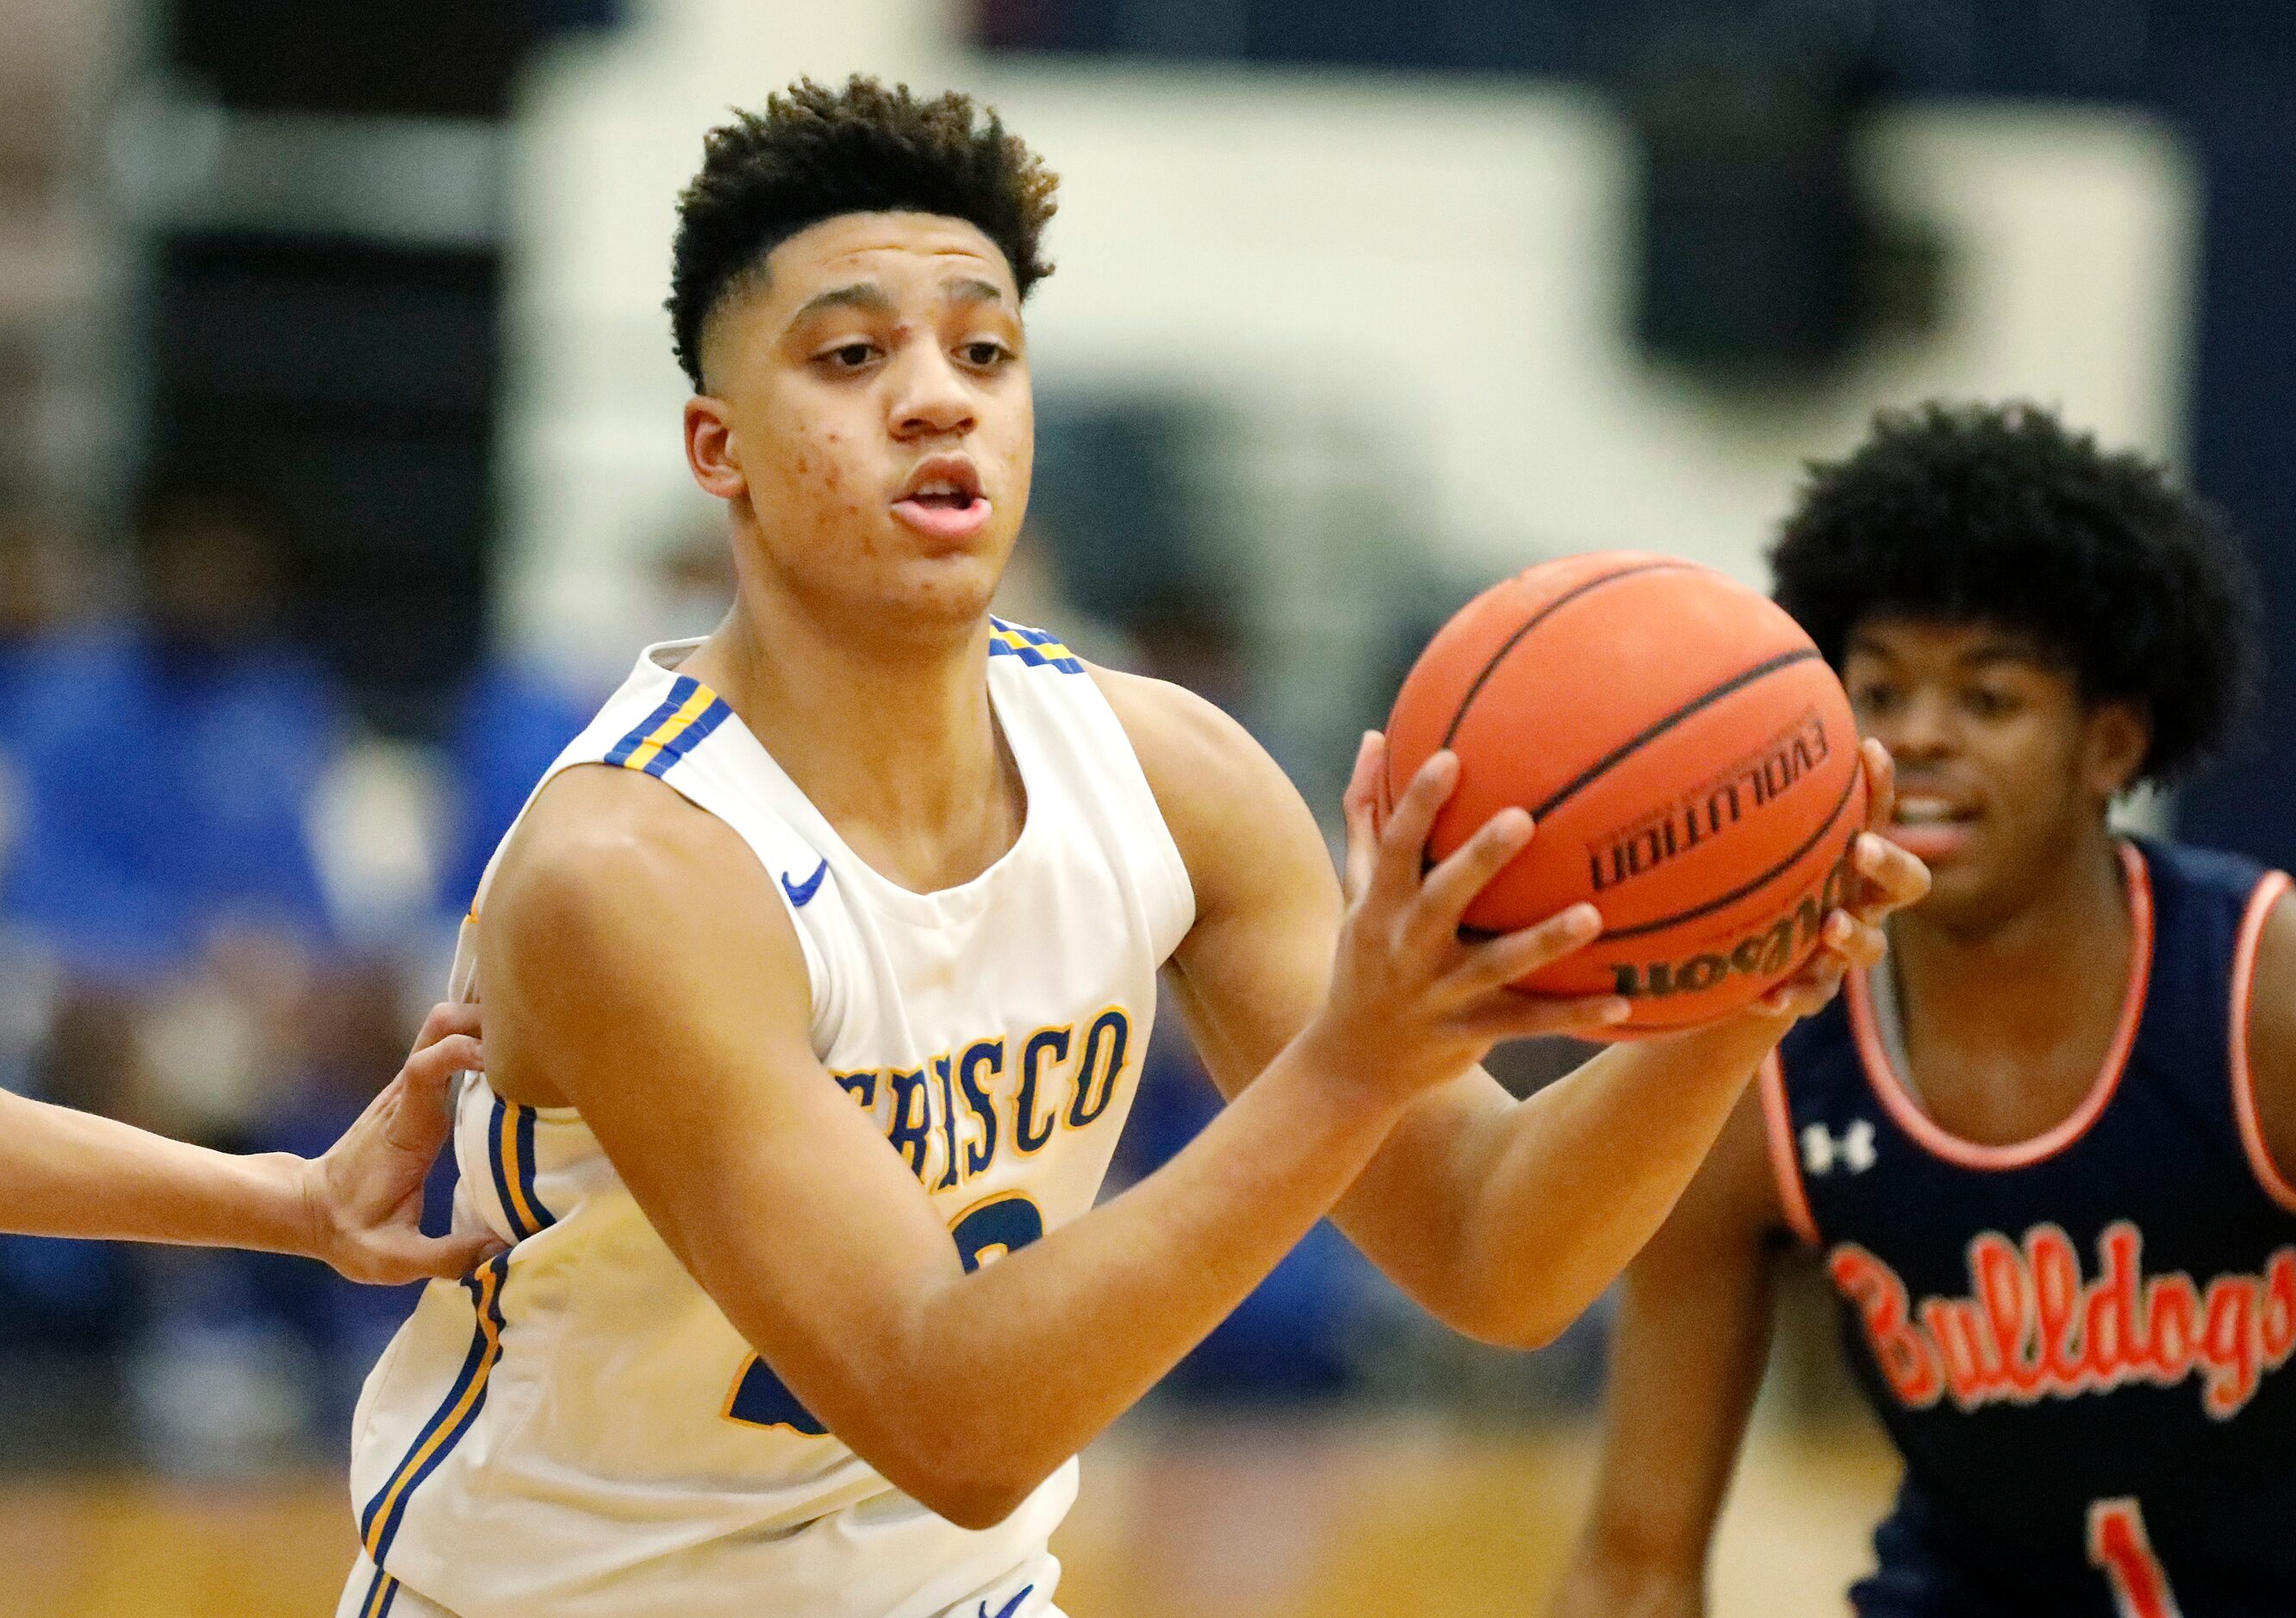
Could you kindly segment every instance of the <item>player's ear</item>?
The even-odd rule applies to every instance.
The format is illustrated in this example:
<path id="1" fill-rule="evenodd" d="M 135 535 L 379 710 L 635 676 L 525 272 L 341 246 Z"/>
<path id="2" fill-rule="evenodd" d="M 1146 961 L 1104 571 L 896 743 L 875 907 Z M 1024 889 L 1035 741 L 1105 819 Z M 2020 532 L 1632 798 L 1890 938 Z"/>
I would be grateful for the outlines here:
<path id="1" fill-rule="evenodd" d="M 2127 790 L 2135 781 L 2151 747 L 2151 724 L 2140 705 L 2124 701 L 2097 702 L 2090 707 L 2083 727 L 2083 772 L 2087 786 L 2099 800 L 2109 801 Z"/>
<path id="2" fill-rule="evenodd" d="M 722 499 L 734 499 L 746 492 L 746 480 L 735 457 L 733 428 L 726 402 L 704 393 L 687 399 L 684 413 L 685 446 L 692 474 L 702 490 Z"/>

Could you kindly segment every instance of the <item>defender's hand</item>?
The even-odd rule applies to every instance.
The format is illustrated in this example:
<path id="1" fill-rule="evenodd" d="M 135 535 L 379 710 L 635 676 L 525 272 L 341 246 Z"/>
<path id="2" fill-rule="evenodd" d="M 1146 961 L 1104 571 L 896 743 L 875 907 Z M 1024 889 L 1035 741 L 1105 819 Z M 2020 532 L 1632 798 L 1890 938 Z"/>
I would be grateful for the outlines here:
<path id="1" fill-rule="evenodd" d="M 352 1280 L 389 1285 L 428 1277 L 455 1278 L 467 1274 L 504 1244 L 487 1231 L 433 1238 L 420 1231 L 423 1187 L 432 1162 L 452 1131 L 453 1077 L 461 1071 L 484 1071 L 478 1006 L 441 1003 L 429 1013 L 406 1064 L 327 1153 L 304 1165 L 304 1193 L 313 1234 L 311 1252 Z"/>
<path id="2" fill-rule="evenodd" d="M 1850 858 L 1858 889 L 1850 905 L 1830 915 L 1821 931 L 1821 948 L 1801 971 L 1758 1003 L 1757 1014 L 1800 1018 L 1822 1009 L 1834 997 L 1848 970 L 1867 971 L 1882 958 L 1887 948 L 1882 924 L 1890 914 L 1919 901 L 1928 892 L 1931 874 L 1920 859 L 1880 834 L 1891 822 L 1894 811 L 1894 763 L 1883 744 L 1869 738 L 1861 744 L 1861 761 L 1866 776 L 1869 798 L 1866 830 L 1857 837 Z"/>
<path id="3" fill-rule="evenodd" d="M 1457 1077 L 1503 1039 L 1595 1030 L 1625 1018 L 1629 1006 L 1616 995 L 1559 999 L 1520 993 L 1507 985 L 1586 946 L 1600 933 L 1601 917 L 1591 905 L 1578 904 L 1536 925 L 1486 941 L 1462 940 L 1463 914 L 1483 887 L 1530 842 L 1535 828 L 1521 809 L 1503 809 L 1431 872 L 1424 868 L 1425 843 L 1438 813 L 1457 784 L 1458 760 L 1447 751 L 1431 756 L 1407 786 L 1384 828 L 1375 828 L 1374 797 L 1384 767 L 1384 737 L 1367 733 L 1344 800 L 1349 844 L 1344 878 L 1348 902 L 1331 988 L 1304 1037 L 1316 1040 L 1333 1066 L 1397 1101 Z"/>

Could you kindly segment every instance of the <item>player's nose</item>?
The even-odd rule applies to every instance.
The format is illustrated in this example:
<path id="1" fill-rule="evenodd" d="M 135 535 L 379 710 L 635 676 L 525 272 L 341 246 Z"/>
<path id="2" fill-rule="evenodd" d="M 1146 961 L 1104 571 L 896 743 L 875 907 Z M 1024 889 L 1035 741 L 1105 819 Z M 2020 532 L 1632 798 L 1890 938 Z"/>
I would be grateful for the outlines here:
<path id="1" fill-rule="evenodd" d="M 977 423 L 972 390 L 947 357 L 931 346 L 918 344 L 895 369 L 890 409 L 892 431 L 898 439 L 961 435 L 970 431 Z"/>
<path id="2" fill-rule="evenodd" d="M 1943 694 L 1918 691 L 1910 694 L 1885 724 L 1874 727 L 1874 734 L 1900 762 L 1936 759 L 1954 752 L 1955 734 L 1952 703 Z"/>

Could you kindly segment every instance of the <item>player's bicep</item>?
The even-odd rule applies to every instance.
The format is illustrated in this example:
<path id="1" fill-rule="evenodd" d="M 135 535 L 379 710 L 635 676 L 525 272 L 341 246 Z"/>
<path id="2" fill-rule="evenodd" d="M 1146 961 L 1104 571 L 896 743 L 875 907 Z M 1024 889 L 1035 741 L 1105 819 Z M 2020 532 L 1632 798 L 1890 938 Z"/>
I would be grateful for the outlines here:
<path id="1" fill-rule="evenodd" d="M 1126 728 L 1188 872 L 1196 903 L 1195 921 L 1169 963 L 1169 975 L 1184 1021 L 1217 1086 L 1231 1096 L 1249 1084 L 1305 1025 L 1328 986 L 1342 908 L 1340 888 L 1321 830 L 1300 793 L 1273 759 L 1235 721 L 1200 697 L 1159 682 L 1095 670 Z"/>
<path id="2" fill-rule="evenodd" d="M 1328 989 L 1345 903 L 1323 831 L 1281 767 L 1229 718 L 1189 694 L 1137 680 L 1111 685 L 1110 695 L 1128 726 L 1197 890 L 1198 920 L 1172 960 L 1172 998 L 1214 1083 L 1231 1098 L 1250 1084 L 1308 1023 Z M 1332 1211 L 1335 1224 L 1386 1272 L 1439 1314 L 1446 1297 L 1464 1284 L 1455 1269 L 1452 1236 L 1480 1186 L 1495 1125 L 1505 1117 L 1508 1096 L 1479 1068 L 1416 1100 L 1370 1166 Z"/>
<path id="3" fill-rule="evenodd" d="M 588 834 L 580 858 L 546 851 L 507 860 L 487 909 L 480 941 L 491 1070 L 515 1089 L 529 1072 L 543 1076 L 576 1107 L 668 1248 L 803 1402 L 858 1450 L 890 1417 L 875 1391 L 897 1381 L 881 1358 L 904 1342 L 903 1320 L 921 1288 L 960 1272 L 955 1252 L 922 1192 L 871 1122 L 815 1060 L 808 1038 L 808 990 L 793 928 L 747 848 L 724 825 L 677 803 L 639 834 L 616 842 Z"/>

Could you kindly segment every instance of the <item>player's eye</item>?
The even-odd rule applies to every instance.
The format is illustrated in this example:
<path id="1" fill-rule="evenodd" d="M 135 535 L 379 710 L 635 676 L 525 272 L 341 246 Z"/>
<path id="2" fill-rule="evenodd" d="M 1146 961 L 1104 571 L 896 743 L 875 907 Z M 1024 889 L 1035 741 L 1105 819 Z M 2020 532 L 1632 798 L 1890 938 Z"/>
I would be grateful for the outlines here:
<path id="1" fill-rule="evenodd" d="M 1978 686 L 1966 689 L 1963 694 L 1962 701 L 1964 710 L 1974 718 L 1986 720 L 1995 720 L 2006 717 L 2016 710 L 2018 704 L 2013 695 L 2008 692 L 1990 687 Z"/>
<path id="2" fill-rule="evenodd" d="M 1901 701 L 1901 693 L 1895 687 L 1882 683 L 1867 681 L 1853 683 L 1849 691 L 1854 708 L 1862 714 L 1871 717 L 1880 717 L 1893 711 Z"/>
<path id="3" fill-rule="evenodd" d="M 1010 357 L 1010 352 L 1003 343 L 990 340 L 978 340 L 960 346 L 958 352 L 966 364 L 979 369 L 990 369 Z"/>
<path id="4" fill-rule="evenodd" d="M 817 357 L 833 370 L 852 371 L 863 368 L 875 357 L 877 350 L 874 344 L 858 341 L 838 345 Z"/>

